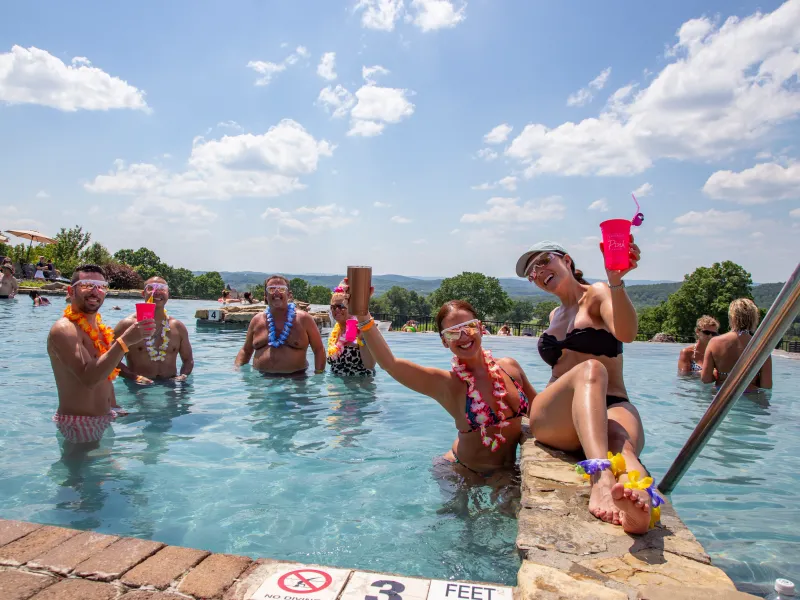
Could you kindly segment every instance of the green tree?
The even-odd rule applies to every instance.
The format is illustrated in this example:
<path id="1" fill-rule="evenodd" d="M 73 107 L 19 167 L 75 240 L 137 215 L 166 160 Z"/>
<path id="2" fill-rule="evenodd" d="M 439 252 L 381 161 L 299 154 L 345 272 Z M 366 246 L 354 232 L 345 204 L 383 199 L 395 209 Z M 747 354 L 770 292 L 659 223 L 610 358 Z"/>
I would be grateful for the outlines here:
<path id="1" fill-rule="evenodd" d="M 330 301 L 332 293 L 328 287 L 321 285 L 309 286 L 307 300 L 306 301 L 312 304 L 323 304 L 327 305 Z"/>
<path id="2" fill-rule="evenodd" d="M 81 253 L 80 262 L 89 264 L 104 265 L 108 264 L 112 261 L 112 257 L 107 248 L 98 242 L 95 242 L 90 245 Z"/>
<path id="3" fill-rule="evenodd" d="M 504 313 L 497 315 L 497 320 L 511 323 L 524 322 L 530 322 L 534 312 L 534 304 L 531 300 L 516 299 L 512 299 L 509 310 Z"/>
<path id="4" fill-rule="evenodd" d="M 658 305 L 644 308 L 639 311 L 638 316 L 638 334 L 644 336 L 649 340 L 658 333 L 666 332 L 665 322 L 667 317 L 667 311 L 666 300 Z"/>
<path id="5" fill-rule="evenodd" d="M 163 263 L 156 253 L 149 249 L 143 247 L 135 251 L 128 249 L 120 250 L 114 254 L 114 259 L 119 262 L 133 267 L 141 277 L 145 280 L 155 276 L 165 277 L 166 271 L 170 268 L 164 263 Z"/>
<path id="6" fill-rule="evenodd" d="M 720 322 L 723 331 L 729 328 L 727 312 L 730 302 L 738 298 L 752 298 L 752 276 L 742 267 L 731 261 L 725 261 L 721 263 L 715 263 L 710 267 L 699 267 L 691 274 L 686 276 L 680 289 L 668 297 L 666 305 L 667 315 L 664 324 L 666 331 L 687 337 L 693 335 L 697 319 L 704 314 L 712 316 Z"/>
<path id="7" fill-rule="evenodd" d="M 183 268 L 170 268 L 168 272 L 163 275 L 170 287 L 171 294 L 179 296 L 191 296 L 195 295 L 195 276 L 190 270 Z"/>
<path id="8" fill-rule="evenodd" d="M 429 316 L 431 312 L 431 308 L 426 298 L 415 291 L 398 286 L 394 286 L 381 295 L 380 303 L 383 310 L 381 312 L 397 315 L 412 316 Z"/>
<path id="9" fill-rule="evenodd" d="M 457 299 L 469 302 L 475 308 L 480 318 L 489 318 L 506 312 L 510 309 L 511 301 L 506 291 L 502 288 L 498 279 L 474 272 L 464 272 L 456 276 L 444 279 L 441 283 L 439 288 L 432 293 L 429 299 L 434 310 L 446 302 Z"/>
<path id="10" fill-rule="evenodd" d="M 293 278 L 289 284 L 290 290 L 294 299 L 296 300 L 308 302 L 310 286 L 307 281 L 301 278 Z M 263 292 L 263 285 L 262 287 L 262 294 Z"/>
<path id="11" fill-rule="evenodd" d="M 539 325 L 549 325 L 551 312 L 560 305 L 558 301 L 541 301 L 534 307 L 534 311 L 532 316 L 532 320 Z"/>
<path id="12" fill-rule="evenodd" d="M 91 233 L 83 231 L 82 227 L 76 226 L 70 229 L 61 228 L 54 238 L 56 241 L 49 250 L 52 254 L 49 258 L 53 260 L 56 268 L 61 272 L 63 277 L 70 277 L 75 267 L 80 263 L 82 253 L 91 240 Z"/>
<path id="13" fill-rule="evenodd" d="M 195 296 L 205 299 L 217 299 L 226 285 L 220 274 L 215 271 L 211 271 L 195 277 L 193 284 L 194 289 L 193 292 Z"/>

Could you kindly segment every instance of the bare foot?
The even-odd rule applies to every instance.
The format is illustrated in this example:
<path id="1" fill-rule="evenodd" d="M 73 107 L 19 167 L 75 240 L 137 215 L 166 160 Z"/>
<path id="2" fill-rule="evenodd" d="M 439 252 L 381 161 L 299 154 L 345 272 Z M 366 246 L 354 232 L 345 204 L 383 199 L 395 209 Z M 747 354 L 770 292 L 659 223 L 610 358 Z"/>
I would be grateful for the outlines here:
<path id="1" fill-rule="evenodd" d="M 616 505 L 612 496 L 612 488 L 616 482 L 610 471 L 604 471 L 592 478 L 597 477 L 596 481 L 593 481 L 589 502 L 589 511 L 593 516 L 606 522 L 618 525 L 621 523 L 620 518 L 620 512 Z"/>
<path id="2" fill-rule="evenodd" d="M 611 494 L 614 503 L 620 515 L 620 521 L 624 531 L 628 533 L 639 534 L 645 533 L 649 530 L 651 504 L 649 494 L 644 490 L 638 490 L 625 488 L 623 483 L 615 483 L 611 489 Z"/>

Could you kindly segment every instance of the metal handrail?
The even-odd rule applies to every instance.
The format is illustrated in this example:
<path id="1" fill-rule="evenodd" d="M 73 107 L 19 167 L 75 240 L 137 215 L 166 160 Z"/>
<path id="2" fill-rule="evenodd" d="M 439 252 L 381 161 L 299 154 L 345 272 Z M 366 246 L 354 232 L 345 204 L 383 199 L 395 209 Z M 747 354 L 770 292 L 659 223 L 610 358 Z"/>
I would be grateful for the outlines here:
<path id="1" fill-rule="evenodd" d="M 660 492 L 667 494 L 672 491 L 697 457 L 738 398 L 753 380 L 776 345 L 800 311 L 800 264 L 798 264 L 792 275 L 786 282 L 761 324 L 698 424 L 672 464 L 658 487 Z"/>

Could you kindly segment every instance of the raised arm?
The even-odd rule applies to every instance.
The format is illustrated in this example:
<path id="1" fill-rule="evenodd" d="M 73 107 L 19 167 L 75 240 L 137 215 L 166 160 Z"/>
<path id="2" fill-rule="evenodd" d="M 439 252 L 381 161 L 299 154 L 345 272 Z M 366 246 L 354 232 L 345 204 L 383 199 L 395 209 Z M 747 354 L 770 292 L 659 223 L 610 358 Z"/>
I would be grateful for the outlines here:
<path id="1" fill-rule="evenodd" d="M 638 332 L 638 317 L 635 309 L 624 287 L 623 277 L 629 272 L 637 268 L 641 253 L 638 247 L 634 242 L 631 234 L 630 245 L 629 268 L 622 270 L 607 270 L 608 285 L 600 283 L 592 286 L 601 297 L 600 314 L 606 326 L 617 339 L 624 343 L 629 343 L 634 341 Z M 602 242 L 600 246 L 601 252 L 604 251 Z"/>
<path id="2" fill-rule="evenodd" d="M 365 368 L 371 370 L 375 368 L 376 364 L 376 360 L 365 343 L 359 346 L 360 357 Z"/>
<path id="3" fill-rule="evenodd" d="M 253 342 L 255 327 L 255 322 L 259 315 L 255 315 L 249 324 L 244 344 L 238 353 L 234 362 L 234 366 L 238 368 L 245 364 L 249 363 L 254 351 Z"/>
<path id="4" fill-rule="evenodd" d="M 313 317 L 307 313 L 301 313 L 305 322 L 304 325 L 307 331 L 311 348 L 314 355 L 315 369 L 315 373 L 320 373 L 324 372 L 326 364 L 326 351 L 322 341 L 321 334 Z"/>
<path id="5" fill-rule="evenodd" d="M 189 375 L 192 373 L 194 365 L 193 352 L 189 337 L 188 331 L 185 325 L 181 321 L 176 321 L 176 328 L 180 335 L 180 341 L 179 354 L 182 362 L 180 372 L 180 377 L 185 379 Z"/>
<path id="6" fill-rule="evenodd" d="M 377 364 L 399 383 L 412 390 L 435 399 L 446 408 L 454 385 L 454 379 L 450 372 L 441 369 L 425 367 L 404 359 L 396 358 L 376 325 L 366 329 L 361 334 Z M 357 316 L 359 323 L 366 323 L 371 317 L 367 315 Z"/>

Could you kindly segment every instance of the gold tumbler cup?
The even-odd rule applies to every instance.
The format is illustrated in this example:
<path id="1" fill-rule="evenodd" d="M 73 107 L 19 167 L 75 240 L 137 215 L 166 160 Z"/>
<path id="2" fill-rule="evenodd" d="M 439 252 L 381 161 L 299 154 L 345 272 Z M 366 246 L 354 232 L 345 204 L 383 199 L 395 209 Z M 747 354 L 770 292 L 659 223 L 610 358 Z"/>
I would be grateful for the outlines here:
<path id="1" fill-rule="evenodd" d="M 347 273 L 350 296 L 348 310 L 349 314 L 355 316 L 360 316 L 368 313 L 370 297 L 372 268 L 367 266 L 348 266 Z"/>

